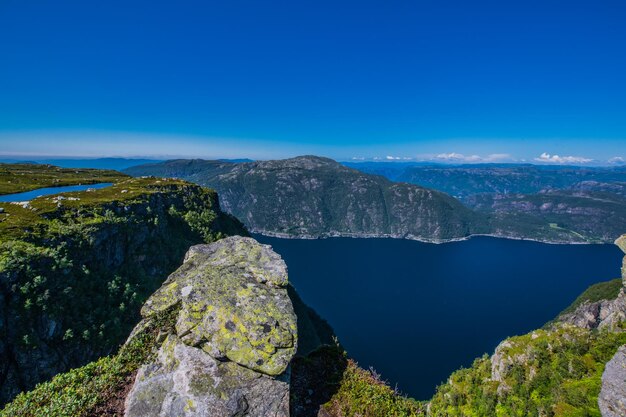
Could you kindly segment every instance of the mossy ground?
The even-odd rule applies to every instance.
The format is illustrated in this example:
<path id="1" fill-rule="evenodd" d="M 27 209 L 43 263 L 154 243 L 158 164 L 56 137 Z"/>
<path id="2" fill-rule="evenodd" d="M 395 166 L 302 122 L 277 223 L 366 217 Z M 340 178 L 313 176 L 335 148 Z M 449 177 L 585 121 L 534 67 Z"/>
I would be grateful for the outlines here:
<path id="1" fill-rule="evenodd" d="M 211 199 L 217 199 L 214 191 L 207 189 L 203 189 L 181 180 L 160 180 L 152 178 L 140 178 L 134 179 L 119 175 L 119 181 L 109 187 L 91 191 L 68 192 L 60 195 L 66 198 L 59 200 L 57 195 L 48 195 L 31 200 L 26 208 L 20 205 L 12 203 L 0 203 L 0 207 L 4 208 L 4 213 L 0 213 L 0 242 L 8 240 L 26 237 L 32 238 L 41 233 L 42 229 L 51 225 L 51 221 L 72 221 L 72 223 L 91 224 L 104 220 L 106 210 L 113 202 L 117 206 L 121 206 L 146 202 L 152 194 L 162 193 L 175 190 L 193 192 L 200 190 L 205 193 L 210 194 Z"/>
<path id="2" fill-rule="evenodd" d="M 373 417 L 383 416 L 396 417 L 417 417 L 425 415 L 425 407 L 420 403 L 397 392 L 384 382 L 378 374 L 371 370 L 365 370 L 359 367 L 356 362 L 349 359 L 337 392 L 322 408 L 332 417 L 352 416 Z"/>
<path id="3" fill-rule="evenodd" d="M 129 177 L 114 170 L 81 169 L 70 169 L 62 168 L 50 165 L 38 164 L 8 164 L 0 163 L 0 195 L 23 192 L 40 188 L 84 184 L 91 184 L 107 182 L 116 182 Z"/>

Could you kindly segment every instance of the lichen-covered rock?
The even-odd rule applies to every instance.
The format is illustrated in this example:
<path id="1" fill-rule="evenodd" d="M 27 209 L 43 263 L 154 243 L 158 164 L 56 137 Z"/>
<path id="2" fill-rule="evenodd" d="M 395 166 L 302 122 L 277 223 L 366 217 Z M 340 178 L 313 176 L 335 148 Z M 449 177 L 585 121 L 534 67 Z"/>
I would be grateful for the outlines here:
<path id="1" fill-rule="evenodd" d="M 135 383 L 126 401 L 126 417 L 161 417 L 178 416 L 182 417 L 201 416 L 229 417 L 234 416 L 289 416 L 289 391 L 288 374 L 276 379 L 256 372 L 229 361 L 225 362 L 218 361 L 200 349 L 186 345 L 176 335 L 170 335 L 162 345 L 155 363 L 142 367 L 138 373 Z"/>
<path id="2" fill-rule="evenodd" d="M 269 246 L 263 245 L 250 238 L 230 237 L 209 245 L 199 245 L 191 248 L 186 257 L 186 262 L 166 280 L 162 287 L 149 298 L 142 309 L 142 314 L 145 318 L 181 302 L 181 307 L 176 326 L 179 337 L 188 345 L 200 347 L 217 359 L 226 358 L 246 367 L 270 375 L 278 375 L 285 371 L 296 350 L 297 334 L 296 318 L 291 301 L 287 293 L 287 272 L 285 263 Z"/>
<path id="3" fill-rule="evenodd" d="M 143 321 L 136 328 L 141 329 L 157 313 L 172 308 L 178 311 L 173 333 L 168 335 L 160 347 L 157 359 L 141 368 L 126 401 L 126 416 L 289 416 L 289 364 L 297 349 L 297 328 L 296 317 L 287 289 L 287 271 L 285 263 L 269 246 L 260 244 L 253 239 L 236 236 L 224 239 L 212 244 L 193 246 L 186 255 L 184 264 L 168 278 L 161 288 L 150 297 L 142 309 Z"/>
<path id="4" fill-rule="evenodd" d="M 600 410 L 603 417 L 621 417 L 626 416 L 626 345 L 623 345 L 617 352 L 611 360 L 606 365 L 602 378 L 602 385 L 600 394 L 598 400 Z"/>

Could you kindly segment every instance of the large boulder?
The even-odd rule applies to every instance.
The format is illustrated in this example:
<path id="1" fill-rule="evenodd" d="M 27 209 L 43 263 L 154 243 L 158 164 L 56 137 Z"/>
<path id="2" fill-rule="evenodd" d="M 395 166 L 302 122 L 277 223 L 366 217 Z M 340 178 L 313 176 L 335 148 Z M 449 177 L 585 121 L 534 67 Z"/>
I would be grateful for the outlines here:
<path id="1" fill-rule="evenodd" d="M 601 391 L 598 400 L 600 410 L 603 417 L 622 417 L 626 416 L 626 345 L 623 345 L 617 352 L 611 360 L 606 365 L 602 378 L 602 382 Z"/>
<path id="2" fill-rule="evenodd" d="M 595 302 L 586 302 L 577 307 L 573 312 L 562 315 L 558 318 L 558 322 L 563 323 L 568 323 L 580 328 L 589 329 L 607 329 L 611 331 L 620 331 L 622 324 L 626 319 L 626 294 L 622 288 L 617 297 L 611 300 L 602 300 Z"/>
<path id="3" fill-rule="evenodd" d="M 296 316 L 287 291 L 287 270 L 284 261 L 266 245 L 262 245 L 250 238 L 230 237 L 209 245 L 193 246 L 186 255 L 184 264 L 170 276 L 158 291 L 151 296 L 142 309 L 143 321 L 137 327 L 141 328 L 158 313 L 170 309 L 178 309 L 173 334 L 163 335 L 164 340 L 154 361 L 141 367 L 126 401 L 126 417 L 151 416 L 289 416 L 289 364 L 297 349 L 297 329 Z"/>
<path id="4" fill-rule="evenodd" d="M 261 374 L 230 361 L 222 362 L 198 348 L 187 345 L 175 335 L 170 335 L 162 345 L 156 361 L 140 369 L 126 403 L 126 416 L 158 417 L 183 416 L 212 416 L 216 417 L 229 416 L 289 416 L 289 375 L 285 374 L 277 379 Z"/>

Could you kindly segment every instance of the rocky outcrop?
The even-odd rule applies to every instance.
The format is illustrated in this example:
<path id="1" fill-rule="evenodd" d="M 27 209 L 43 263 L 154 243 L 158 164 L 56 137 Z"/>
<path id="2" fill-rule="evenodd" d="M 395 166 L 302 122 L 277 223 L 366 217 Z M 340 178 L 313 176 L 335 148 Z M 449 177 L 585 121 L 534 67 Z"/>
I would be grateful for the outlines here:
<path id="1" fill-rule="evenodd" d="M 578 307 L 574 312 L 562 315 L 558 318 L 559 322 L 572 324 L 577 327 L 588 329 L 599 329 L 606 328 L 612 330 L 617 330 L 622 322 L 626 321 L 626 295 L 622 287 L 617 298 L 610 300 L 603 300 L 591 303 L 587 302 Z"/>
<path id="2" fill-rule="evenodd" d="M 626 345 L 623 345 L 617 352 L 611 360 L 606 365 L 602 378 L 602 386 L 598 401 L 601 413 L 603 417 L 617 417 L 626 416 Z M 626 234 L 618 238 L 614 243 L 626 254 Z M 623 259 L 622 278 L 626 285 L 626 255 Z M 624 292 L 623 288 L 620 297 L 624 299 Z"/>
<path id="3" fill-rule="evenodd" d="M 626 416 L 626 346 L 622 346 L 615 355 L 606 365 L 602 378 L 602 386 L 598 401 L 601 413 L 603 417 L 621 417 Z"/>
<path id="4" fill-rule="evenodd" d="M 143 320 L 134 333 L 146 326 L 154 315 L 169 309 L 177 309 L 176 323 L 171 334 L 163 335 L 164 340 L 154 361 L 141 367 L 126 401 L 126 417 L 153 416 L 259 416 L 289 416 L 289 364 L 297 349 L 297 328 L 296 317 L 287 289 L 287 270 L 284 261 L 268 246 L 262 245 L 250 238 L 230 237 L 209 245 L 194 246 L 189 251 L 182 266 L 170 276 L 160 289 L 148 299 L 142 310 Z"/>

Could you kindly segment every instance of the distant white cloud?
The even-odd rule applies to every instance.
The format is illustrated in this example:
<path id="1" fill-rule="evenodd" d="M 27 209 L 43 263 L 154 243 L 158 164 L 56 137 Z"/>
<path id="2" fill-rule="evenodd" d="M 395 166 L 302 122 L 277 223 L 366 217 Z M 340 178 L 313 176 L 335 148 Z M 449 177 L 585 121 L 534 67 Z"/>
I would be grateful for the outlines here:
<path id="1" fill-rule="evenodd" d="M 486 156 L 472 155 L 466 155 L 459 153 L 453 152 L 451 153 L 442 153 L 435 155 L 432 159 L 444 161 L 449 162 L 469 162 L 467 163 L 476 162 L 494 162 L 506 160 L 511 158 L 510 154 L 501 153 L 491 154 Z"/>
<path id="2" fill-rule="evenodd" d="M 407 157 L 393 156 L 387 155 L 385 158 L 386 160 L 391 161 L 401 161 L 399 160 L 408 161 L 414 159 L 410 157 Z"/>
<path id="3" fill-rule="evenodd" d="M 574 164 L 583 163 L 581 164 L 592 162 L 592 159 L 578 156 L 560 156 L 556 154 L 552 155 L 545 152 L 538 157 L 533 159 L 538 162 L 561 164 L 574 163 Z"/>
<path id="4" fill-rule="evenodd" d="M 609 159 L 608 158 L 608 163 L 611 164 L 619 165 L 624 164 L 626 163 L 626 161 L 623 157 L 617 156 Z"/>

